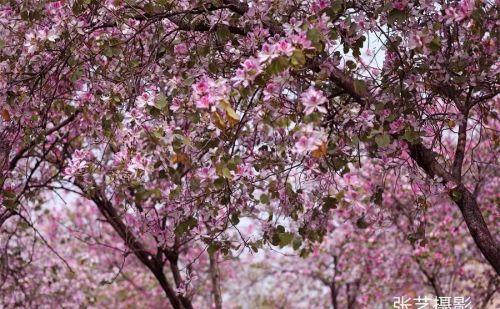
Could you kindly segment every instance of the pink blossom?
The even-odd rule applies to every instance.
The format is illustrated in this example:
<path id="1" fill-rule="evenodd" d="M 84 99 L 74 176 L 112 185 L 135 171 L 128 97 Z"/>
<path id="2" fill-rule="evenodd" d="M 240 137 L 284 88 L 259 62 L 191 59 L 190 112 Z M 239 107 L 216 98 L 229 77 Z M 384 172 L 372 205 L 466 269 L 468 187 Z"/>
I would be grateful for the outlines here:
<path id="1" fill-rule="evenodd" d="M 72 158 L 66 169 L 65 167 L 64 174 L 68 176 L 73 176 L 83 169 L 88 165 L 87 158 L 88 156 L 89 158 L 89 154 L 87 151 L 81 150 L 76 150 L 73 154 Z"/>
<path id="2" fill-rule="evenodd" d="M 422 48 L 431 41 L 433 39 L 428 37 L 430 36 L 424 34 L 421 32 L 417 32 L 415 33 L 411 33 L 409 38 L 408 47 L 410 49 Z"/>
<path id="3" fill-rule="evenodd" d="M 315 0 L 312 6 L 312 10 L 314 13 L 318 13 L 322 10 L 330 6 L 330 1 L 328 0 Z"/>
<path id="4" fill-rule="evenodd" d="M 313 150 L 316 146 L 316 141 L 313 137 L 309 137 L 305 135 L 302 135 L 295 144 L 295 148 L 296 152 L 300 154 L 304 154 L 308 152 Z"/>
<path id="5" fill-rule="evenodd" d="M 187 53 L 188 51 L 188 49 L 187 44 L 183 43 L 179 43 L 181 44 L 177 44 L 174 48 L 174 52 L 177 54 L 181 54 L 182 55 Z"/>
<path id="6" fill-rule="evenodd" d="M 404 127 L 405 126 L 404 121 L 402 118 L 398 118 L 390 124 L 390 133 L 392 134 L 400 132 Z"/>
<path id="7" fill-rule="evenodd" d="M 298 34 L 293 36 L 293 43 L 299 46 L 300 46 L 304 49 L 309 49 L 313 48 L 311 41 L 308 39 L 307 34 L 305 31 L 300 31 Z"/>
<path id="8" fill-rule="evenodd" d="M 247 58 L 243 64 L 243 68 L 246 72 L 247 74 L 252 75 L 257 75 L 261 73 L 261 69 L 260 64 L 257 60 L 256 58 Z"/>
<path id="9" fill-rule="evenodd" d="M 269 100 L 273 97 L 280 94 L 279 93 L 279 92 L 281 88 L 278 83 L 273 82 L 269 82 L 263 92 L 264 92 L 264 101 L 268 101 Z"/>
<path id="10" fill-rule="evenodd" d="M 254 176 L 255 174 L 251 165 L 247 164 L 243 165 L 244 164 L 239 164 L 241 165 L 238 165 L 234 174 L 245 178 L 250 178 Z"/>
<path id="11" fill-rule="evenodd" d="M 242 68 L 236 70 L 236 75 L 233 79 L 236 86 L 241 85 L 248 87 L 262 71 L 259 61 L 255 58 L 247 58 L 242 65 Z"/>
<path id="12" fill-rule="evenodd" d="M 129 172 L 134 173 L 138 170 L 146 170 L 148 163 L 149 165 L 149 160 L 141 155 L 142 154 L 138 153 L 131 159 L 129 165 L 128 163 L 127 169 Z"/>
<path id="13" fill-rule="evenodd" d="M 472 0 L 462 0 L 458 6 L 458 8 L 453 6 L 450 6 L 445 9 L 445 15 L 444 19 L 446 20 L 446 24 L 450 24 L 454 22 L 460 22 L 466 19 L 472 14 L 474 7 L 474 1 Z"/>
<path id="14" fill-rule="evenodd" d="M 204 96 L 203 96 L 196 101 L 196 107 L 202 109 L 208 109 L 212 103 L 213 101 L 213 99 L 209 96 L 211 95 L 206 95 Z"/>
<path id="15" fill-rule="evenodd" d="M 312 87 L 310 87 L 306 92 L 302 93 L 301 97 L 301 101 L 305 108 L 305 114 L 308 115 L 312 113 L 316 110 L 321 113 L 327 113 L 326 107 L 322 106 L 322 105 L 326 103 L 328 101 L 321 91 L 316 90 Z"/>
<path id="16" fill-rule="evenodd" d="M 397 0 L 393 1 L 393 7 L 398 10 L 400 11 L 404 11 L 405 10 L 407 5 L 408 5 L 408 0 Z"/>
<path id="17" fill-rule="evenodd" d="M 23 44 L 23 45 L 26 49 L 28 54 L 30 54 L 34 53 L 37 49 L 35 35 L 33 32 L 30 32 L 25 34 L 25 40 Z"/>
<path id="18" fill-rule="evenodd" d="M 296 18 L 292 17 L 289 22 L 290 23 L 285 23 L 283 26 L 285 33 L 289 36 L 290 36 L 295 33 L 301 31 L 300 25 L 301 27 L 302 23 L 301 21 L 297 21 Z"/>
<path id="19" fill-rule="evenodd" d="M 261 63 L 273 60 L 274 59 L 279 56 L 276 51 L 276 47 L 274 44 L 270 44 L 264 43 L 261 50 L 258 55 L 258 58 Z"/>
<path id="20" fill-rule="evenodd" d="M 198 168 L 197 174 L 199 178 L 203 181 L 211 181 L 217 178 L 217 176 L 215 170 L 211 167 L 203 167 L 199 169 Z"/>
<path id="21" fill-rule="evenodd" d="M 181 106 L 182 102 L 180 98 L 178 97 L 174 97 L 169 107 L 172 112 L 175 112 L 179 110 Z"/>
<path id="22" fill-rule="evenodd" d="M 292 52 L 296 49 L 286 40 L 281 40 L 277 45 L 277 50 L 283 55 L 288 56 L 290 56 L 294 53 Z"/>
<path id="23" fill-rule="evenodd" d="M 146 106 L 153 106 L 154 104 L 154 96 L 153 96 L 147 92 L 145 92 L 140 95 L 140 96 L 137 97 L 136 102 L 136 106 L 139 108 L 143 108 Z"/>
<path id="24" fill-rule="evenodd" d="M 324 132 L 315 130 L 311 125 L 307 125 L 300 130 L 297 134 L 301 134 L 296 143 L 294 148 L 295 152 L 301 155 L 305 155 L 307 152 L 316 150 L 320 146 L 325 143 L 326 139 Z"/>
<path id="25" fill-rule="evenodd" d="M 369 127 L 373 127 L 373 119 L 375 118 L 375 114 L 374 116 L 373 112 L 365 110 L 360 115 L 360 119 L 362 123 L 363 126 Z"/>
<path id="26" fill-rule="evenodd" d="M 196 83 L 192 86 L 193 89 L 196 95 L 197 94 L 202 95 L 208 92 L 210 86 L 208 81 L 206 78 L 202 78 Z"/>

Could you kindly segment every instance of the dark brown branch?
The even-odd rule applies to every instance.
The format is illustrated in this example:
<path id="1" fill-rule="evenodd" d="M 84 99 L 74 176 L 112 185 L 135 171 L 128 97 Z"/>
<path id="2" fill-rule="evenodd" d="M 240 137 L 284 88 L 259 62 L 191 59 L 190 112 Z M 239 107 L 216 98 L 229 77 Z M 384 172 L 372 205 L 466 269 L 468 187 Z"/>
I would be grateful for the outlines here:
<path id="1" fill-rule="evenodd" d="M 179 256 L 177 251 L 168 251 L 166 255 L 170 265 L 170 269 L 174 278 L 175 283 L 178 288 L 181 286 L 182 280 L 178 264 L 178 258 Z M 185 309 L 191 309 L 193 308 L 189 300 L 185 297 L 179 294 L 179 298 Z"/>
<path id="2" fill-rule="evenodd" d="M 500 246 L 493 236 L 491 234 L 482 215 L 475 198 L 469 190 L 462 184 L 452 190 L 452 199 L 454 199 L 460 210 L 464 218 L 468 228 L 476 244 L 484 256 L 493 267 L 498 274 L 500 274 Z M 454 195 L 453 192 L 457 192 Z"/>
<path id="3" fill-rule="evenodd" d="M 438 176 L 445 182 L 449 182 L 459 184 L 452 192 L 456 192 L 454 199 L 462 214 L 470 232 L 476 244 L 486 259 L 493 267 L 498 274 L 500 274 L 500 246 L 491 234 L 474 197 L 460 182 L 460 180 L 455 177 L 442 166 L 436 159 L 435 154 L 420 143 L 413 144 L 408 142 L 407 144 L 412 158 L 426 173 L 430 177 Z M 330 80 L 343 89 L 361 104 L 365 104 L 369 102 L 376 103 L 376 99 L 372 97 L 369 93 L 362 93 L 356 89 L 354 80 L 339 70 L 335 70 L 330 77 Z M 463 126 L 462 131 L 466 131 L 466 126 Z M 464 160 L 459 158 L 458 161 Z M 463 155 L 459 153 L 459 157 Z"/>
<path id="4" fill-rule="evenodd" d="M 464 114 L 460 126 L 459 124 L 458 139 L 454 160 L 452 168 L 452 173 L 454 178 L 461 184 L 462 168 L 465 155 L 466 142 L 467 122 L 467 114 Z"/>
<path id="5" fill-rule="evenodd" d="M 216 252 L 208 252 L 209 258 L 210 268 L 210 272 L 212 284 L 212 293 L 214 298 L 215 308 L 218 309 L 222 309 L 222 299 L 220 287 L 220 276 L 217 259 L 216 258 Z"/>
<path id="6" fill-rule="evenodd" d="M 106 219 L 106 220 L 124 241 L 127 246 L 142 263 L 148 268 L 149 268 L 160 284 L 171 304 L 174 309 L 189 309 L 192 307 L 186 307 L 171 286 L 163 272 L 163 266 L 161 262 L 157 260 L 155 256 L 146 249 L 144 245 L 140 242 L 129 228 L 122 220 L 116 210 L 106 197 L 95 190 L 87 189 L 85 185 L 75 180 L 75 183 L 96 205 L 101 213 Z"/>
<path id="7" fill-rule="evenodd" d="M 9 166 L 9 170 L 13 170 L 17 164 L 18 161 L 22 158 L 24 154 L 37 144 L 37 139 L 33 139 L 29 144 L 17 152 L 13 159 L 10 161 Z M 47 136 L 57 131 L 73 121 L 76 117 L 80 111 L 76 111 L 76 112 L 56 126 L 42 133 L 42 135 Z"/>

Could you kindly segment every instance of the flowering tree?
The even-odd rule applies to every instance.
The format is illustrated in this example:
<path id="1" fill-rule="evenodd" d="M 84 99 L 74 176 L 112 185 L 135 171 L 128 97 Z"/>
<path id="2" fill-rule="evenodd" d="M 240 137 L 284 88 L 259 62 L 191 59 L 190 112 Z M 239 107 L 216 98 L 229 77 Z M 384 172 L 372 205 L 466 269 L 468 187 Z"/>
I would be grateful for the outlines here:
<path id="1" fill-rule="evenodd" d="M 491 206 L 498 202 L 498 55 L 497 8 L 493 1 L 295 1 L 250 1 L 226 0 L 204 1 L 134 1 L 130 0 L 18 1 L 3 1 L 0 8 L 1 198 L 0 223 L 27 221 L 46 201 L 49 192 L 65 192 L 64 199 L 84 198 L 83 207 L 95 207 L 130 252 L 154 275 L 173 308 L 192 308 L 193 294 L 187 289 L 195 254 L 183 256 L 191 250 L 207 251 L 212 271 L 217 268 L 217 257 L 245 248 L 256 251 L 268 245 L 292 247 L 304 255 L 331 230 L 326 227 L 337 205 L 346 205 L 349 218 L 361 228 L 383 215 L 385 194 L 399 190 L 399 180 L 411 179 L 418 204 L 438 204 L 437 198 L 426 198 L 431 193 L 458 209 L 479 251 L 498 274 L 500 270 L 500 249 L 494 224 L 499 209 Z M 349 185 L 349 171 L 362 171 L 373 159 L 384 166 L 373 181 Z M 257 225 L 251 234 L 244 231 L 245 219 Z M 360 199 L 358 189 L 372 193 L 369 198 Z M 404 234 L 412 224 L 395 221 L 404 226 L 400 233 Z M 446 211 L 435 211 L 440 220 L 446 220 Z M 421 237 L 418 228 L 410 237 Z"/>
<path id="2" fill-rule="evenodd" d="M 394 297 L 404 295 L 431 299 L 448 296 L 469 296 L 473 301 L 473 306 L 480 308 L 491 308 L 498 282 L 497 276 L 471 247 L 473 241 L 461 221 L 463 220 L 452 204 L 438 194 L 430 194 L 427 201 L 414 195 L 415 185 L 400 180 L 400 189 L 383 193 L 381 204 L 383 211 L 379 213 L 367 213 L 364 222 L 353 222 L 347 205 L 336 207 L 333 211 L 334 215 L 328 222 L 327 235 L 321 244 L 314 247 L 313 251 L 305 258 L 296 256 L 289 252 L 285 256 L 268 254 L 264 258 L 242 257 L 244 268 L 243 274 L 227 279 L 222 289 L 231 295 L 235 309 L 250 303 L 250 307 L 317 308 L 387 308 L 393 304 Z M 346 174 L 350 181 L 342 187 L 354 186 L 360 200 L 370 199 L 372 195 L 373 181 L 370 177 L 379 173 L 366 165 L 362 172 Z M 493 209 L 495 205 L 483 200 L 485 208 Z M 234 288 L 239 281 L 238 287 L 253 287 L 242 290 Z M 396 182 L 393 174 L 386 180 Z M 359 190 L 361 184 L 365 184 L 365 189 Z"/>

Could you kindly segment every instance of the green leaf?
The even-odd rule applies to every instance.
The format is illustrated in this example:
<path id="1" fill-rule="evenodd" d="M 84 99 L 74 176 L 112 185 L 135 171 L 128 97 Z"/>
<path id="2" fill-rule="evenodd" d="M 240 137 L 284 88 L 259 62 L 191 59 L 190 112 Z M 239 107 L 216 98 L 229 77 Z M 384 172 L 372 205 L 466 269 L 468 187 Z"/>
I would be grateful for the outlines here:
<path id="1" fill-rule="evenodd" d="M 84 11 L 83 1 L 82 0 L 78 0 L 73 4 L 72 9 L 73 14 L 78 15 Z"/>
<path id="2" fill-rule="evenodd" d="M 375 139 L 376 144 L 380 147 L 384 147 L 390 145 L 391 143 L 391 138 L 388 133 L 384 133 L 382 134 L 377 136 Z"/>
<path id="3" fill-rule="evenodd" d="M 198 221 L 195 217 L 191 216 L 190 217 L 179 223 L 176 227 L 174 231 L 176 235 L 181 236 L 185 234 L 189 231 L 196 227 L 198 223 Z"/>
<path id="4" fill-rule="evenodd" d="M 322 36 L 321 32 L 317 29 L 313 28 L 308 30 L 307 35 L 308 39 L 312 42 L 312 44 L 316 50 L 321 51 L 322 51 L 324 47 L 321 41 L 322 41 Z"/>
<path id="5" fill-rule="evenodd" d="M 439 37 L 437 36 L 435 36 L 432 41 L 428 44 L 428 46 L 432 51 L 436 52 L 440 50 L 441 48 L 441 42 Z"/>
<path id="6" fill-rule="evenodd" d="M 0 49 L 3 49 L 5 46 L 5 41 L 1 39 L 0 40 Z"/>
<path id="7" fill-rule="evenodd" d="M 174 138 L 174 139 L 172 143 L 172 146 L 176 151 L 181 149 L 183 147 L 183 143 L 184 144 L 182 139 L 178 137 Z"/>
<path id="8" fill-rule="evenodd" d="M 280 247 L 284 247 L 291 243 L 293 239 L 293 234 L 289 232 L 283 232 L 285 233 L 281 233 L 278 235 L 279 239 L 279 243 Z"/>
<path id="9" fill-rule="evenodd" d="M 306 258 L 309 256 L 311 252 L 309 251 L 310 250 L 302 249 L 299 255 L 300 257 L 305 259 Z"/>
<path id="10" fill-rule="evenodd" d="M 457 202 L 461 200 L 462 196 L 462 193 L 457 189 L 452 189 L 450 193 L 450 197 L 451 197 L 453 201 Z"/>
<path id="11" fill-rule="evenodd" d="M 167 98 L 162 92 L 157 98 L 155 102 L 155 107 L 160 110 L 163 110 L 168 104 Z"/>
<path id="12" fill-rule="evenodd" d="M 233 213 L 230 218 L 230 221 L 233 226 L 235 226 L 240 222 L 239 218 L 238 213 Z"/>
<path id="13" fill-rule="evenodd" d="M 154 14 L 155 12 L 155 7 L 153 3 L 149 2 L 144 5 L 144 11 L 148 14 Z"/>
<path id="14" fill-rule="evenodd" d="M 306 61 L 306 59 L 302 50 L 296 49 L 293 53 L 291 59 L 291 64 L 294 66 L 298 67 L 302 67 L 305 65 Z"/>
<path id="15" fill-rule="evenodd" d="M 156 4 L 164 7 L 167 7 L 172 4 L 170 0 L 156 0 Z"/>
<path id="16" fill-rule="evenodd" d="M 359 47 L 353 47 L 353 55 L 355 58 L 359 58 L 361 56 L 361 52 Z"/>
<path id="17" fill-rule="evenodd" d="M 302 241 L 300 237 L 296 237 L 293 239 L 292 246 L 294 250 L 298 250 L 302 244 Z"/>
<path id="18" fill-rule="evenodd" d="M 331 4 L 330 8 L 331 8 L 334 13 L 339 13 L 343 7 L 344 1 L 345 0 L 334 0 Z"/>
<path id="19" fill-rule="evenodd" d="M 390 25 L 392 25 L 396 23 L 400 23 L 405 21 L 407 17 L 405 13 L 402 11 L 396 9 L 392 9 L 387 16 L 387 23 Z"/>
<path id="20" fill-rule="evenodd" d="M 280 73 L 289 67 L 290 64 L 288 58 L 282 56 L 273 60 L 270 65 L 266 68 L 266 72 L 271 75 L 279 74 Z"/>
<path id="21" fill-rule="evenodd" d="M 112 58 L 114 54 L 113 48 L 107 47 L 109 48 L 107 48 L 103 51 L 104 55 L 108 58 Z"/>
<path id="22" fill-rule="evenodd" d="M 371 196 L 371 201 L 378 205 L 381 205 L 383 200 L 383 193 L 384 191 L 382 187 L 379 187 L 375 193 Z"/>
<path id="23" fill-rule="evenodd" d="M 263 204 L 269 204 L 270 200 L 269 196 L 266 194 L 262 194 L 260 197 L 260 202 Z"/>
<path id="24" fill-rule="evenodd" d="M 353 84 L 354 88 L 357 94 L 361 95 L 365 95 L 368 91 L 368 89 L 366 83 L 362 80 L 354 80 Z"/>
<path id="25" fill-rule="evenodd" d="M 227 179 L 231 179 L 232 177 L 231 173 L 228 167 L 227 166 L 223 166 L 222 169 L 222 176 L 226 178 Z"/>
<path id="26" fill-rule="evenodd" d="M 335 209 L 337 208 L 337 204 L 338 202 L 336 198 L 331 196 L 326 196 L 328 197 L 323 198 L 323 211 L 327 212 L 328 211 L 331 209 Z"/>
<path id="27" fill-rule="evenodd" d="M 356 223 L 356 226 L 361 229 L 365 229 L 369 227 L 369 224 L 365 221 L 364 217 L 362 217 L 358 219 Z"/>
<path id="28" fill-rule="evenodd" d="M 78 67 L 72 74 L 70 78 L 71 82 L 75 82 L 80 79 L 80 78 L 83 74 L 83 69 L 80 67 Z"/>
<path id="29" fill-rule="evenodd" d="M 209 72 L 214 74 L 217 73 L 220 68 L 219 67 L 216 62 L 212 61 L 210 61 L 208 65 L 208 70 Z"/>
<path id="30" fill-rule="evenodd" d="M 220 249 L 220 245 L 215 243 L 211 243 L 207 249 L 207 252 L 211 255 L 216 252 Z"/>
<path id="31" fill-rule="evenodd" d="M 217 36 L 219 39 L 224 40 L 230 37 L 231 33 L 229 29 L 226 25 L 222 24 L 218 24 L 220 25 L 217 25 L 217 31 L 216 29 Z"/>
<path id="32" fill-rule="evenodd" d="M 418 132 L 413 130 L 413 128 L 406 128 L 404 133 L 403 138 L 404 139 L 413 144 L 414 144 L 420 141 L 420 136 Z"/>
<path id="33" fill-rule="evenodd" d="M 258 252 L 258 247 L 254 244 L 252 244 L 250 245 L 252 250 L 256 253 Z"/>
<path id="34" fill-rule="evenodd" d="M 16 198 L 16 194 L 14 192 L 10 191 L 4 191 L 3 193 L 4 199 L 3 204 L 7 209 L 14 210 L 17 208 Z"/>
<path id="35" fill-rule="evenodd" d="M 218 177 L 220 178 L 215 179 L 214 184 L 215 188 L 219 190 L 223 188 L 225 186 L 226 182 L 224 178 L 222 177 Z"/>
<path id="36" fill-rule="evenodd" d="M 318 43 L 320 42 L 322 37 L 321 33 L 318 29 L 312 28 L 307 31 L 307 38 L 314 44 Z"/>

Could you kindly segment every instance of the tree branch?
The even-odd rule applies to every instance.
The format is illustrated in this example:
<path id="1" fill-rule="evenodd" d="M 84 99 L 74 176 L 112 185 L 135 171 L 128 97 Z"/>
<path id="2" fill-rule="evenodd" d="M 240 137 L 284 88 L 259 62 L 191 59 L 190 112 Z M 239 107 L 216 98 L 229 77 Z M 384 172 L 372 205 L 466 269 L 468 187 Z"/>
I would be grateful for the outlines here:
<path id="1" fill-rule="evenodd" d="M 75 185 L 79 187 L 85 194 L 90 199 L 95 203 L 101 213 L 106 219 L 106 220 L 124 241 L 127 246 L 144 265 L 149 268 L 160 284 L 171 304 L 174 309 L 189 309 L 192 307 L 186 307 L 171 286 L 163 272 L 163 266 L 161 262 L 157 260 L 155 256 L 147 250 L 145 246 L 140 242 L 129 228 L 122 220 L 116 210 L 107 198 L 96 190 L 87 189 L 85 185 L 75 180 Z"/>
<path id="2" fill-rule="evenodd" d="M 458 140 L 452 169 L 452 173 L 454 178 L 460 183 L 461 183 L 463 160 L 464 162 L 466 142 L 467 122 L 468 112 L 463 115 L 463 120 L 462 118 L 461 123 L 459 126 L 458 136 Z"/>
<path id="3" fill-rule="evenodd" d="M 459 178 L 455 177 L 452 173 L 456 170 L 460 174 L 464 154 L 466 126 L 462 124 L 459 143 L 457 147 L 458 155 L 455 159 L 456 168 L 450 173 L 437 161 L 433 152 L 420 143 L 413 143 L 407 142 L 411 157 L 426 173 L 429 177 L 439 176 L 446 182 L 454 183 L 459 185 L 451 192 L 457 192 L 458 198 L 452 198 L 459 208 L 462 214 L 470 232 L 475 242 L 486 259 L 493 267 L 498 274 L 500 274 L 500 246 L 497 241 L 493 238 L 482 215 L 475 198 L 461 182 Z M 368 93 L 361 93 L 355 86 L 355 81 L 338 69 L 333 71 L 330 77 L 331 81 L 344 90 L 360 104 L 372 103 L 376 103 L 377 100 Z"/>
<path id="4" fill-rule="evenodd" d="M 220 275 L 217 260 L 215 254 L 217 253 L 213 252 L 208 252 L 209 258 L 210 268 L 210 272 L 212 284 L 212 291 L 214 299 L 215 307 L 215 309 L 222 309 L 222 300 L 220 286 Z"/>

